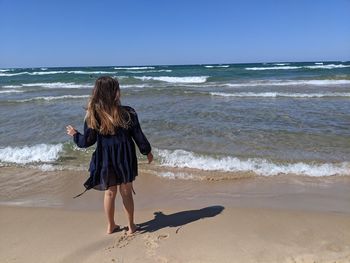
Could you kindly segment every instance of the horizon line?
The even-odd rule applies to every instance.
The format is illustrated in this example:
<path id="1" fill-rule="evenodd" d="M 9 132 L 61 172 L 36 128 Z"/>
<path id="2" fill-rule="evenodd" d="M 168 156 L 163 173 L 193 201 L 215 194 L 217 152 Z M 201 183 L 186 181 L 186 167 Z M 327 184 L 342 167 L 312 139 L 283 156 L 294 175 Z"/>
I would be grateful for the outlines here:
<path id="1" fill-rule="evenodd" d="M 0 67 L 0 69 L 19 69 L 40 68 L 68 68 L 89 67 L 137 67 L 156 66 L 154 67 L 161 66 L 192 66 L 213 65 L 228 65 L 249 64 L 260 64 L 281 63 L 310 63 L 323 62 L 321 63 L 327 62 L 325 63 L 332 62 L 341 62 L 345 63 L 350 62 L 350 60 L 315 60 L 311 61 L 280 61 L 248 62 L 220 63 L 199 63 L 177 64 L 144 64 L 122 65 L 99 65 L 77 66 L 37 66 L 15 67 Z"/>

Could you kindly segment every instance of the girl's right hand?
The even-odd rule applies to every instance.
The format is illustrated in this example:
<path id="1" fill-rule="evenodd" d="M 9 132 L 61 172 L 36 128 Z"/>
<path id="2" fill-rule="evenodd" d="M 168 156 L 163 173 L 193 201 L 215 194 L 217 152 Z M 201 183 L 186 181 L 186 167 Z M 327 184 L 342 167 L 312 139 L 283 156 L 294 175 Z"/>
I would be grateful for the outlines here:
<path id="1" fill-rule="evenodd" d="M 74 136 L 77 132 L 77 130 L 75 128 L 70 125 L 68 125 L 67 127 L 66 125 L 67 134 L 71 136 Z"/>

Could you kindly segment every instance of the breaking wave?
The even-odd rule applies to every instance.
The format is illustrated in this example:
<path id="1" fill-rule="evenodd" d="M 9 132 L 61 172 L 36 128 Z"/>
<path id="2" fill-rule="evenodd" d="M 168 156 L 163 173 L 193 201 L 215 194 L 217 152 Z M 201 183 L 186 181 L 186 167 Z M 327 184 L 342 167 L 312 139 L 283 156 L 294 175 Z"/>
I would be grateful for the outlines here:
<path id="1" fill-rule="evenodd" d="M 67 83 L 61 82 L 53 82 L 51 83 L 34 83 L 22 84 L 23 87 L 35 87 L 54 88 L 89 88 L 94 87 L 90 84 L 78 84 L 71 82 Z"/>
<path id="2" fill-rule="evenodd" d="M 142 81 L 149 80 L 153 80 L 166 82 L 173 83 L 203 83 L 207 81 L 208 76 L 199 76 L 181 77 L 173 77 L 165 76 L 155 77 L 147 76 L 144 76 L 140 77 L 135 77 L 133 78 L 144 80 Z"/>
<path id="3" fill-rule="evenodd" d="M 284 81 L 279 80 L 275 81 L 276 80 L 262 81 L 264 80 L 259 81 L 255 81 L 236 83 L 229 83 L 223 85 L 225 86 L 231 87 L 252 86 L 280 86 L 301 85 L 313 85 L 317 86 L 326 85 L 339 85 L 350 84 L 350 80 L 344 79 L 337 79 L 339 80 L 331 79 L 325 79 L 321 80 L 282 80 Z"/>
<path id="4" fill-rule="evenodd" d="M 229 97 L 262 97 L 271 98 L 282 97 L 303 98 L 313 98 L 334 97 L 350 97 L 350 93 L 343 93 L 339 92 L 327 93 L 292 93 L 270 92 L 263 92 L 259 93 L 249 92 L 227 93 L 219 92 L 210 92 L 210 95 L 214 96 Z"/>
<path id="5" fill-rule="evenodd" d="M 39 162 L 51 162 L 55 161 L 59 158 L 59 154 L 63 149 L 63 144 L 38 144 L 33 146 L 13 147 L 8 146 L 4 148 L 0 148 L 0 162 L 20 164 L 23 164 Z"/>
<path id="6" fill-rule="evenodd" d="M 0 94 L 9 93 L 21 93 L 25 91 L 20 90 L 0 90 Z"/>
<path id="7" fill-rule="evenodd" d="M 350 65 L 338 64 L 330 64 L 326 65 L 322 64 L 318 64 L 314 63 L 317 65 L 303 66 L 283 66 L 265 67 L 247 67 L 244 69 L 249 70 L 253 70 L 257 71 L 266 70 L 284 70 L 303 69 L 301 68 L 308 69 L 328 69 L 345 68 L 350 67 Z"/>
<path id="8" fill-rule="evenodd" d="M 228 65 L 206 65 L 203 67 L 208 68 L 227 68 L 230 66 Z"/>
<path id="9" fill-rule="evenodd" d="M 9 102 L 22 102 L 39 101 L 48 101 L 57 100 L 74 99 L 89 98 L 89 95 L 64 95 L 60 96 L 47 96 L 35 97 L 26 99 L 18 100 L 12 100 Z"/>
<path id="10" fill-rule="evenodd" d="M 216 158 L 208 156 L 196 154 L 192 152 L 183 150 L 176 150 L 172 151 L 168 150 L 157 150 L 156 152 L 160 159 L 161 165 L 165 166 L 183 168 L 190 168 L 209 171 L 238 172 L 252 172 L 258 175 L 266 176 L 270 176 L 282 174 L 290 174 L 321 177 L 319 176 L 345 175 L 350 176 L 350 164 L 346 162 L 338 163 L 322 163 L 318 164 L 316 163 L 310 164 L 301 162 L 293 163 L 275 163 L 265 159 L 253 158 L 243 160 L 235 157 L 228 157 Z"/>
<path id="11" fill-rule="evenodd" d="M 145 69 L 155 69 L 155 67 L 149 66 L 145 66 L 143 67 L 114 67 L 114 69 L 119 70 L 137 70 L 142 69 L 140 70 Z"/>

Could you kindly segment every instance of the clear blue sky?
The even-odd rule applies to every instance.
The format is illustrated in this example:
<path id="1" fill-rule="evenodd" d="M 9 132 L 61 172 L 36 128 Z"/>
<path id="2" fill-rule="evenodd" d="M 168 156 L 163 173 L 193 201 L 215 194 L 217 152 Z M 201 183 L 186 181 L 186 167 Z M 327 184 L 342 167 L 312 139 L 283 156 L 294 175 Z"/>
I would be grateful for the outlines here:
<path id="1" fill-rule="evenodd" d="M 222 63 L 290 61 L 350 60 L 350 0 L 239 0 L 211 0 L 148 0 L 138 1 L 130 0 L 118 1 L 98 0 L 94 1 L 84 0 L 37 0 L 0 0 L 0 67 L 69 66 L 173 64 Z"/>

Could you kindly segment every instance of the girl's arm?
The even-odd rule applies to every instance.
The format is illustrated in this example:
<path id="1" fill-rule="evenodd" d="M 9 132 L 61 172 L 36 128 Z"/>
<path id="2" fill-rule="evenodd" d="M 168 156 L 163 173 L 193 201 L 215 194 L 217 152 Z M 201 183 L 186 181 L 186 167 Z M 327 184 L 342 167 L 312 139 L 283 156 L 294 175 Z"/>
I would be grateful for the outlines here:
<path id="1" fill-rule="evenodd" d="M 131 114 L 134 116 L 132 116 L 133 122 L 131 132 L 132 137 L 137 145 L 140 151 L 143 155 L 147 155 L 150 156 L 151 154 L 151 146 L 149 142 L 143 132 L 140 125 L 136 111 L 132 110 Z M 151 162 L 150 158 L 149 161 L 150 162 Z"/>
<path id="2" fill-rule="evenodd" d="M 73 136 L 73 139 L 76 144 L 79 148 L 86 148 L 92 145 L 96 142 L 97 138 L 97 135 L 95 130 L 88 127 L 86 121 L 84 121 L 84 134 L 82 134 L 71 126 L 69 124 L 67 127 L 67 134 Z"/>

